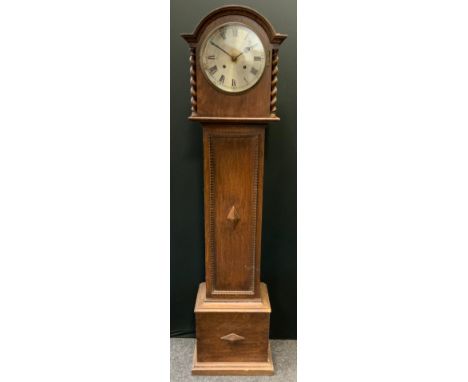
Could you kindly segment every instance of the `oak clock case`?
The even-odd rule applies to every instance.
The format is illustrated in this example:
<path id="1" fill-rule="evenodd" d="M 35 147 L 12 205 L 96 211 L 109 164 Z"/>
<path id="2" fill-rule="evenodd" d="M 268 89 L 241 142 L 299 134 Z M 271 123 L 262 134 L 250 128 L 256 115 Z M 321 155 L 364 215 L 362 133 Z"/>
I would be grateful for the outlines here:
<path id="1" fill-rule="evenodd" d="M 219 375 L 270 375 L 274 373 L 269 343 L 269 322 L 271 310 L 266 284 L 260 282 L 260 273 L 265 130 L 270 122 L 278 121 L 277 110 L 278 50 L 286 36 L 278 33 L 266 18 L 251 8 L 240 6 L 227 6 L 213 10 L 200 22 L 193 33 L 181 35 L 189 43 L 191 111 L 190 120 L 199 122 L 203 129 L 205 252 L 206 282 L 200 284 L 195 305 L 196 335 L 192 374 Z"/>

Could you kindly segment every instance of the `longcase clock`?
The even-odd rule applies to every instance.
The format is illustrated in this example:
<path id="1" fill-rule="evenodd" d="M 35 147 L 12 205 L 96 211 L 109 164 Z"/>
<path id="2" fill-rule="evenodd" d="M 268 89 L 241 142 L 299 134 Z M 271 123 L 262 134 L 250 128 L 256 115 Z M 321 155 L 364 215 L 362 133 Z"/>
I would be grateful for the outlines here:
<path id="1" fill-rule="evenodd" d="M 206 282 L 200 284 L 195 305 L 196 327 L 196 341 L 192 370 L 192 374 L 221 375 L 272 375 L 273 369 L 269 341 L 269 321 L 271 310 L 266 284 L 260 282 L 260 270 L 265 130 L 270 122 L 278 121 L 277 110 L 278 48 L 287 36 L 276 32 L 268 20 L 253 9 L 242 6 L 226 6 L 214 10 L 205 17 L 191 34 L 181 34 L 190 46 L 190 66 L 191 120 L 200 122 L 203 129 L 204 163 L 204 205 Z"/>

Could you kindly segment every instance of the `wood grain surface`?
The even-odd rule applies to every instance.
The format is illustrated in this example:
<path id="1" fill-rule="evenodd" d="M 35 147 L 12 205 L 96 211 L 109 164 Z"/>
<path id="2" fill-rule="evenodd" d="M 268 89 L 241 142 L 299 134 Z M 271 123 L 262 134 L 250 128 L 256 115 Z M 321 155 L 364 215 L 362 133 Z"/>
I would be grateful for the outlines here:
<path id="1" fill-rule="evenodd" d="M 211 125 L 203 127 L 205 203 L 205 235 L 207 296 L 211 298 L 259 298 L 261 228 L 263 185 L 264 133 L 265 126 L 236 126 Z M 238 220 L 234 226 L 228 216 L 234 206 Z"/>

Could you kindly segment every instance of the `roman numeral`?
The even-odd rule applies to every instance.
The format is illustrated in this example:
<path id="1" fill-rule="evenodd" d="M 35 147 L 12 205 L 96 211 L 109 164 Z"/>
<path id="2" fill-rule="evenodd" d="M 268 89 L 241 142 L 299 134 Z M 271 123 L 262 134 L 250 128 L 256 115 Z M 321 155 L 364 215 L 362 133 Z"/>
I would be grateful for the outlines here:
<path id="1" fill-rule="evenodd" d="M 219 33 L 223 39 L 226 39 L 226 29 L 227 28 L 223 27 L 219 30 Z"/>
<path id="2" fill-rule="evenodd" d="M 236 88 L 236 83 L 235 79 L 232 79 L 232 88 Z"/>
<path id="3" fill-rule="evenodd" d="M 235 37 L 239 36 L 238 35 L 238 31 L 237 27 L 232 27 L 232 35 Z"/>
<path id="4" fill-rule="evenodd" d="M 210 68 L 209 67 L 209 72 L 212 76 L 213 75 L 217 72 L 218 69 L 216 65 Z"/>
<path id="5" fill-rule="evenodd" d="M 257 69 L 252 67 L 250 71 L 253 75 L 257 75 L 258 71 Z"/>
<path id="6" fill-rule="evenodd" d="M 215 55 L 210 55 L 206 57 L 208 58 L 207 59 L 215 60 L 213 59 L 215 59 Z"/>
<path id="7" fill-rule="evenodd" d="M 248 83 L 248 79 L 247 81 L 246 77 L 243 77 L 244 81 L 247 83 Z"/>
<path id="8" fill-rule="evenodd" d="M 223 75 L 221 75 L 220 79 L 219 77 L 219 82 L 222 84 L 224 84 L 225 76 Z"/>
<path id="9" fill-rule="evenodd" d="M 262 57 L 260 56 L 254 56 L 254 61 L 261 61 Z"/>

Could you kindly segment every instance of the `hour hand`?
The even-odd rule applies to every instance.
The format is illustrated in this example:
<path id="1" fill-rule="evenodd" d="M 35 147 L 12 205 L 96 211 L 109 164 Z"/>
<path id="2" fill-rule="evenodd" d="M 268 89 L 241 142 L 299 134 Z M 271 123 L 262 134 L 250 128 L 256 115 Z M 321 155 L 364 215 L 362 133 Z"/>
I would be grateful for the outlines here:
<path id="1" fill-rule="evenodd" d="M 238 57 L 242 55 L 244 52 L 243 51 L 241 52 L 235 56 L 233 58 L 234 61 L 236 61 Z"/>
<path id="2" fill-rule="evenodd" d="M 233 58 L 230 53 L 229 53 L 218 45 L 212 41 L 210 39 L 210 42 L 211 44 L 219 49 L 229 56 L 232 60 Z"/>
<path id="3" fill-rule="evenodd" d="M 250 46 L 245 47 L 243 51 L 236 55 L 237 56 L 232 57 L 235 62 L 239 56 L 240 56 L 245 52 L 246 52 L 250 51 L 253 47 L 257 45 L 259 43 L 256 43 Z"/>

